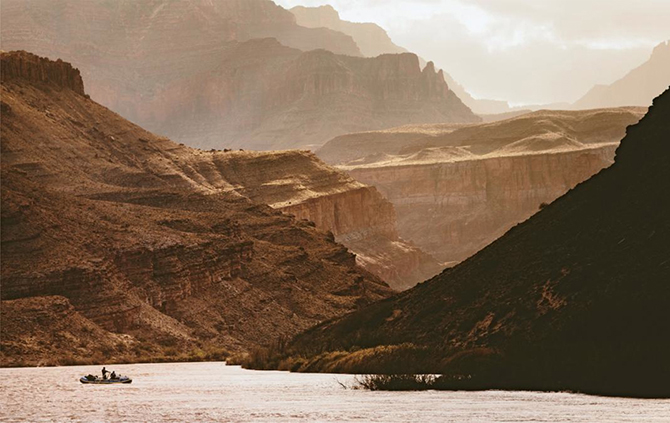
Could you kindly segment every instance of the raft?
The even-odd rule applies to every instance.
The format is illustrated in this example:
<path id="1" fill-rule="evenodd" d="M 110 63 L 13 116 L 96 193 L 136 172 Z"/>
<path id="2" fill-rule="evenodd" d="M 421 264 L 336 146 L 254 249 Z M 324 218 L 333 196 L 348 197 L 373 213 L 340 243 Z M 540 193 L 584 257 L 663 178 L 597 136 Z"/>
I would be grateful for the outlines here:
<path id="1" fill-rule="evenodd" d="M 126 376 L 121 376 L 117 378 L 113 379 L 103 379 L 97 376 L 91 378 L 86 376 L 82 376 L 79 381 L 83 384 L 99 384 L 103 385 L 120 384 L 128 384 L 132 383 L 132 379 L 131 379 Z"/>

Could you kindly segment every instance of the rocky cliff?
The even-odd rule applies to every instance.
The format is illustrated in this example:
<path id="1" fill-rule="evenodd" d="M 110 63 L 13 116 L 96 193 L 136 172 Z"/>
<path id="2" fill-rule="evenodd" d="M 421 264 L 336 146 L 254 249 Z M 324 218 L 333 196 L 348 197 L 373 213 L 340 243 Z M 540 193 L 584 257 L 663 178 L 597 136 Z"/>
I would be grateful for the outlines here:
<path id="1" fill-rule="evenodd" d="M 670 265 L 670 202 L 665 201 L 670 181 L 670 119 L 670 90 L 655 100 L 647 115 L 637 125 L 627 128 L 627 134 L 618 148 L 614 165 L 584 182 L 463 263 L 414 288 L 332 322 L 322 324 L 297 337 L 278 357 L 268 361 L 298 370 L 407 373 L 445 373 L 438 385 L 447 389 L 490 389 L 561 390 L 621 396 L 670 397 L 667 381 L 670 376 L 668 324 Z"/>
<path id="2" fill-rule="evenodd" d="M 7 0 L 3 3 L 2 28 L 3 49 L 24 49 L 53 58 L 63 58 L 80 69 L 93 99 L 150 130 L 198 147 L 272 149 L 319 145 L 337 135 L 348 132 L 382 128 L 417 122 L 478 121 L 477 117 L 449 90 L 441 74 L 431 66 L 422 72 L 416 55 L 403 55 L 364 60 L 350 35 L 324 28 L 307 28 L 297 25 L 293 14 L 268 0 L 184 1 L 151 0 L 146 2 L 65 0 L 56 2 Z"/>
<path id="3" fill-rule="evenodd" d="M 374 188 L 356 181 L 345 173 L 323 163 L 313 153 L 305 151 L 286 151 L 282 152 L 232 152 L 218 156 L 214 165 L 221 173 L 222 177 L 244 196 L 269 205 L 290 215 L 313 222 L 317 228 L 332 233 L 336 242 L 340 242 L 356 254 L 357 263 L 385 281 L 393 288 L 400 290 L 408 288 L 438 273 L 443 268 L 436 260 L 415 246 L 399 238 L 394 206 Z"/>
<path id="4" fill-rule="evenodd" d="M 412 242 L 441 261 L 448 263 L 459 262 L 475 253 L 506 232 L 509 228 L 535 214 L 542 205 L 550 203 L 573 187 L 612 163 L 614 152 L 628 125 L 636 122 L 642 115 L 644 109 L 625 108 L 575 112 L 541 111 L 499 122 L 471 126 L 437 125 L 399 128 L 395 130 L 346 135 L 335 139 L 318 151 L 319 156 L 332 163 L 338 163 L 356 179 L 379 189 L 397 208 L 399 236 Z"/>
<path id="5" fill-rule="evenodd" d="M 620 79 L 609 85 L 598 85 L 593 88 L 580 99 L 571 106 L 576 109 L 583 109 L 603 107 L 632 106 L 649 106 L 654 98 L 664 91 L 670 83 L 670 41 L 665 41 L 655 47 L 648 61 L 636 68 Z"/>
<path id="6" fill-rule="evenodd" d="M 193 150 L 143 130 L 85 97 L 79 72 L 63 62 L 51 62 L 24 52 L 2 53 L 2 283 L 2 364 L 73 363 L 92 358 L 103 360 L 182 359 L 203 359 L 211 348 L 239 352 L 297 332 L 321 320 L 328 319 L 390 294 L 389 286 L 356 265 L 354 255 L 309 222 L 294 219 L 241 193 L 236 184 L 226 179 L 228 169 L 222 167 L 230 153 Z M 92 342 L 95 337 L 110 341 Z"/>
<path id="7" fill-rule="evenodd" d="M 422 71 L 416 54 L 386 55 L 371 59 L 337 55 L 325 50 L 306 52 L 286 48 L 272 39 L 249 41 L 230 50 L 228 59 L 214 72 L 186 82 L 186 86 L 174 84 L 147 104 L 147 110 L 158 111 L 145 119 L 149 127 L 158 129 L 188 143 L 206 147 L 225 147 L 259 149 L 307 147 L 317 146 L 337 135 L 354 131 L 391 127 L 401 123 L 455 122 L 479 120 L 448 88 L 441 74 L 430 63 Z M 196 103 L 184 111 L 183 103 Z"/>

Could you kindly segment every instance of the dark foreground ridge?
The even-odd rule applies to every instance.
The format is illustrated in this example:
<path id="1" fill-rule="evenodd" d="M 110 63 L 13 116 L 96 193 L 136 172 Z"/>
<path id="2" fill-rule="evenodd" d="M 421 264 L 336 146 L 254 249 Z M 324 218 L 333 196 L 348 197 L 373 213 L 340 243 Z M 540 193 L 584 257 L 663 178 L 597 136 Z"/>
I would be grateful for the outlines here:
<path id="1" fill-rule="evenodd" d="M 445 375 L 433 387 L 445 389 L 493 389 L 566 390 L 608 395 L 651 397 L 670 397 L 670 316 L 667 311 L 670 302 L 670 203 L 667 195 L 670 184 L 670 92 L 665 91 L 638 125 L 629 127 L 616 156 L 616 163 L 566 194 L 465 262 L 406 292 L 306 331 L 288 344 L 251 356 L 250 367 L 270 367 L 304 371 L 375 373 L 440 373 Z"/>
<path id="2" fill-rule="evenodd" d="M 124 361 L 221 359 L 229 353 L 242 352 L 281 336 L 289 337 L 309 327 L 392 294 L 387 285 L 355 264 L 355 257 L 329 235 L 316 229 L 311 222 L 297 220 L 243 194 L 230 181 L 230 157 L 244 152 L 198 151 L 155 136 L 87 98 L 79 72 L 63 61 L 54 62 L 25 52 L 0 53 L 2 68 L 1 105 L 2 237 L 2 298 L 0 366 Z M 286 152 L 266 153 L 279 162 L 290 159 Z"/>

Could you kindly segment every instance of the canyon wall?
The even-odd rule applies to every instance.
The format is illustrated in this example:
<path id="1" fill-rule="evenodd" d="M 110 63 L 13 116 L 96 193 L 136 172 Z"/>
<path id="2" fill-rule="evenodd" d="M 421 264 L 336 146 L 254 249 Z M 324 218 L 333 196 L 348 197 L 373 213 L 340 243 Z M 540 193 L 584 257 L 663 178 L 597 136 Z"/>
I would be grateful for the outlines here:
<path id="1" fill-rule="evenodd" d="M 453 264 L 464 260 L 502 235 L 513 226 L 527 219 L 541 208 L 612 163 L 615 149 L 627 126 L 636 122 L 645 110 L 641 108 L 618 108 L 586 111 L 538 111 L 498 122 L 472 125 L 416 125 L 387 130 L 344 135 L 334 139 L 316 152 L 320 157 L 346 171 L 357 180 L 375 187 L 395 205 L 400 237 L 410 241 L 445 264 Z"/>
<path id="2" fill-rule="evenodd" d="M 313 222 L 317 228 L 331 233 L 335 241 L 343 244 L 356 255 L 357 263 L 399 290 L 406 289 L 438 273 L 442 268 L 434 258 L 398 236 L 395 207 L 373 187 L 362 184 L 345 173 L 325 164 L 309 151 L 247 152 L 232 151 L 224 154 L 216 154 L 213 164 L 219 170 L 219 174 L 241 194 L 256 201 L 262 202 L 293 216 Z"/>
<path id="3" fill-rule="evenodd" d="M 302 52 L 284 47 L 273 39 L 247 41 L 230 49 L 229 58 L 215 71 L 189 81 L 187 86 L 173 84 L 148 103 L 146 110 L 160 110 L 145 119 L 147 125 L 184 142 L 202 147 L 260 149 L 313 148 L 340 134 L 365 130 L 386 128 L 408 123 L 453 122 L 473 122 L 479 120 L 448 88 L 440 72 L 430 63 L 422 70 L 415 54 L 385 55 L 374 58 L 361 58 L 337 55 L 325 50 Z M 195 106 L 184 109 L 181 104 L 195 102 Z"/>
<path id="4" fill-rule="evenodd" d="M 214 148 L 276 149 L 317 146 L 340 134 L 414 123 L 475 121 L 479 120 L 448 88 L 441 73 L 431 65 L 422 70 L 417 56 L 409 54 L 364 59 L 354 40 L 348 35 L 326 28 L 306 28 L 298 25 L 293 14 L 268 0 L 182 1 L 154 0 L 142 2 L 90 0 L 40 1 L 7 0 L 3 2 L 2 25 L 3 50 L 26 50 L 53 58 L 63 58 L 80 69 L 93 99 L 146 128 L 192 146 Z"/>
<path id="5" fill-rule="evenodd" d="M 93 360 L 204 359 L 209 350 L 240 352 L 292 335 L 312 325 L 390 295 L 393 291 L 380 279 L 356 265 L 355 256 L 312 223 L 296 219 L 242 194 L 234 179 L 226 180 L 228 170 L 223 168 L 228 153 L 197 151 L 149 133 L 89 99 L 84 93 L 79 71 L 62 62 L 53 62 L 22 52 L 0 54 L 3 72 L 1 141 L 2 177 L 2 344 L 0 362 L 5 365 L 48 363 L 63 364 Z M 94 335 L 111 340 L 103 343 L 90 342 Z M 59 320 L 76 326 L 64 327 Z"/>
<path id="6" fill-rule="evenodd" d="M 584 180 L 611 164 L 617 144 L 613 143 L 598 147 L 569 152 L 488 158 L 439 163 L 361 168 L 348 171 L 355 179 L 376 187 L 393 203 L 397 210 L 399 235 L 411 241 L 443 262 L 452 264 L 463 260 L 480 250 L 502 235 L 513 226 L 535 214 L 543 204 L 550 203 Z"/>

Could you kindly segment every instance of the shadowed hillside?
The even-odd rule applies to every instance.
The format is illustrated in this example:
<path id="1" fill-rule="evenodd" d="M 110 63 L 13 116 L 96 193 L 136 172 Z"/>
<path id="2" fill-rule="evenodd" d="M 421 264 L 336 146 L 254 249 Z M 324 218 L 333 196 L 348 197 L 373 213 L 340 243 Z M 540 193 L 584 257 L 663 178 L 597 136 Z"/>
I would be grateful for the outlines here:
<path id="1" fill-rule="evenodd" d="M 670 375 L 670 343 L 669 328 L 670 280 L 670 202 L 666 201 L 670 180 L 670 91 L 666 91 L 637 125 L 631 126 L 617 151 L 615 164 L 583 183 L 463 263 L 410 290 L 346 316 L 308 330 L 266 363 L 295 370 L 400 373 L 445 373 L 444 388 L 455 389 L 501 388 L 506 389 L 571 390 L 602 394 L 636 396 L 670 396 L 667 380 Z"/>

